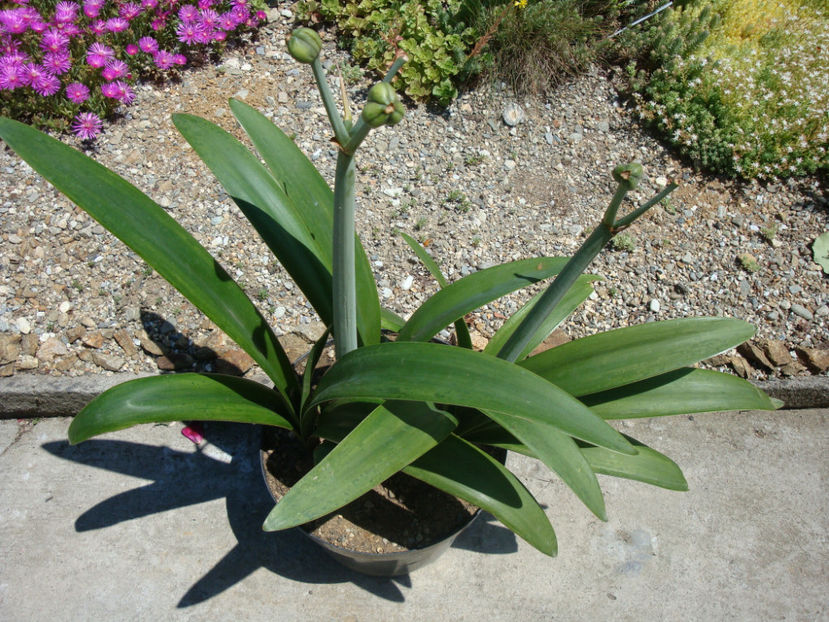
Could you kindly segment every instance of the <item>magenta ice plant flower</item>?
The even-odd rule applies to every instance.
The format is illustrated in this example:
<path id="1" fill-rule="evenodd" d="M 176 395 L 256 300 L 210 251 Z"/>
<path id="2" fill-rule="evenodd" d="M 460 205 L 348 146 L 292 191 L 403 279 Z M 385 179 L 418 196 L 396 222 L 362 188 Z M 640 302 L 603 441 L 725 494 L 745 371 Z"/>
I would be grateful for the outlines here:
<path id="1" fill-rule="evenodd" d="M 0 23 L 6 31 L 11 34 L 23 34 L 28 28 L 28 23 L 24 20 L 24 16 L 19 9 L 10 9 L 8 10 L 0 11 Z"/>
<path id="2" fill-rule="evenodd" d="M 88 26 L 89 31 L 93 34 L 97 36 L 101 36 L 107 32 L 106 22 L 103 20 L 96 20 Z"/>
<path id="3" fill-rule="evenodd" d="M 119 16 L 124 19 L 130 21 L 140 15 L 143 9 L 141 5 L 133 2 L 128 2 L 123 4 L 119 8 Z"/>
<path id="4" fill-rule="evenodd" d="M 138 46 L 142 51 L 146 53 L 153 54 L 157 52 L 159 48 L 158 43 L 153 37 L 146 36 L 138 39 Z"/>
<path id="5" fill-rule="evenodd" d="M 61 87 L 61 82 L 56 76 L 45 72 L 31 81 L 31 86 L 38 95 L 45 96 L 53 95 L 59 91 Z"/>
<path id="6" fill-rule="evenodd" d="M 126 105 L 131 104 L 135 98 L 135 93 L 127 83 L 123 81 L 118 80 L 112 83 L 115 88 L 115 98 Z"/>
<path id="7" fill-rule="evenodd" d="M 65 1 L 58 2 L 55 8 L 54 18 L 57 23 L 73 22 L 77 17 L 78 5 L 74 2 L 63 0 Z"/>
<path id="8" fill-rule="evenodd" d="M 68 72 L 71 67 L 71 58 L 69 52 L 65 50 L 61 50 L 56 52 L 48 52 L 44 55 L 42 63 L 45 69 L 54 75 L 62 75 Z"/>
<path id="9" fill-rule="evenodd" d="M 197 8 L 193 5 L 186 4 L 179 9 L 178 14 L 179 19 L 183 22 L 192 22 L 196 21 L 199 17 L 199 13 Z"/>
<path id="10" fill-rule="evenodd" d="M 18 63 L 9 63 L 7 64 L 0 64 L 0 90 L 11 90 L 27 85 L 27 78 L 25 70 L 22 64 Z"/>
<path id="11" fill-rule="evenodd" d="M 176 28 L 176 34 L 179 41 L 188 45 L 192 45 L 196 43 L 202 43 L 204 34 L 206 32 L 204 27 L 200 22 L 186 21 L 181 21 Z"/>
<path id="12" fill-rule="evenodd" d="M 129 22 L 125 19 L 121 17 L 114 17 L 106 20 L 106 29 L 110 32 L 116 33 L 126 31 L 129 27 Z"/>
<path id="13" fill-rule="evenodd" d="M 108 61 L 102 72 L 102 77 L 109 82 L 128 75 L 129 69 L 126 63 L 117 59 L 113 59 Z"/>
<path id="14" fill-rule="evenodd" d="M 125 52 L 130 56 L 134 56 L 140 52 L 140 49 L 138 45 L 134 44 L 129 44 L 125 46 Z"/>
<path id="15" fill-rule="evenodd" d="M 96 42 L 91 44 L 86 54 L 87 64 L 96 68 L 103 68 L 109 60 L 114 59 L 115 55 L 114 50 L 105 44 Z"/>
<path id="16" fill-rule="evenodd" d="M 90 19 L 93 19 L 98 17 L 102 8 L 104 3 L 97 0 L 87 0 L 83 5 L 83 12 L 86 17 Z"/>
<path id="17" fill-rule="evenodd" d="M 102 129 L 102 123 L 100 119 L 96 114 L 89 112 L 82 112 L 76 116 L 72 125 L 72 130 L 77 136 L 83 140 L 90 140 L 95 138 Z"/>
<path id="18" fill-rule="evenodd" d="M 39 44 L 40 48 L 47 52 L 57 52 L 64 49 L 69 46 L 70 38 L 65 33 L 60 30 L 54 29 L 48 29 L 42 36 Z"/>
<path id="19" fill-rule="evenodd" d="M 67 98 L 74 103 L 79 104 L 85 102 L 89 97 L 89 89 L 85 84 L 78 82 L 74 82 L 67 85 L 65 91 Z"/>
<path id="20" fill-rule="evenodd" d="M 165 50 L 158 50 L 153 56 L 154 62 L 158 68 L 163 69 L 168 69 L 175 64 L 174 55 L 169 52 Z"/>
<path id="21" fill-rule="evenodd" d="M 173 64 L 182 66 L 186 64 L 187 60 L 186 56 L 183 54 L 179 53 L 173 55 Z"/>
<path id="22" fill-rule="evenodd" d="M 119 98 L 119 90 L 118 85 L 114 82 L 106 82 L 101 85 L 101 91 L 104 96 L 108 98 L 115 99 Z"/>

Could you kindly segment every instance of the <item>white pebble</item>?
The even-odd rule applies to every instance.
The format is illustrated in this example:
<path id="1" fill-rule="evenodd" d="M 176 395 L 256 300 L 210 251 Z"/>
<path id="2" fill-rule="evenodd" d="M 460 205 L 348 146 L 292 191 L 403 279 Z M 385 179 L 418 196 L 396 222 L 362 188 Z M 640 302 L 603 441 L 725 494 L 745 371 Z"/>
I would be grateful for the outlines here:
<path id="1" fill-rule="evenodd" d="M 657 313 L 660 311 L 661 306 L 659 300 L 655 299 L 652 299 L 649 304 L 649 307 L 652 312 Z"/>
<path id="2" fill-rule="evenodd" d="M 29 321 L 25 318 L 21 317 L 16 320 L 16 325 L 19 330 L 22 334 L 29 334 L 31 331 L 31 325 Z"/>
<path id="3" fill-rule="evenodd" d="M 408 291 L 412 286 L 413 282 L 413 278 L 411 275 L 407 275 L 403 280 L 400 286 L 401 288 L 402 289 Z"/>

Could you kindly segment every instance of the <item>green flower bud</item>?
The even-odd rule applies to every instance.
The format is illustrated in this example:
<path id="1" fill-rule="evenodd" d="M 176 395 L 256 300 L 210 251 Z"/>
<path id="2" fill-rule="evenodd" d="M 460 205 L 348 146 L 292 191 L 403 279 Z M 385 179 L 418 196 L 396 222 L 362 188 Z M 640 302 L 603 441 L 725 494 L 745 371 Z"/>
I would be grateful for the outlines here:
<path id="1" fill-rule="evenodd" d="M 384 82 L 376 83 L 369 91 L 366 104 L 361 115 L 364 122 L 372 128 L 376 128 L 382 125 L 393 125 L 402 120 L 405 111 L 397 93 L 391 85 Z"/>
<path id="2" fill-rule="evenodd" d="M 643 168 L 641 164 L 634 162 L 624 165 L 620 165 L 614 168 L 612 172 L 613 177 L 616 182 L 624 186 L 626 190 L 630 191 L 636 188 L 643 175 Z"/>
<path id="3" fill-rule="evenodd" d="M 312 29 L 305 27 L 294 30 L 288 40 L 287 45 L 289 52 L 294 59 L 302 63 L 310 64 L 319 56 L 322 46 L 322 41 L 318 33 Z"/>

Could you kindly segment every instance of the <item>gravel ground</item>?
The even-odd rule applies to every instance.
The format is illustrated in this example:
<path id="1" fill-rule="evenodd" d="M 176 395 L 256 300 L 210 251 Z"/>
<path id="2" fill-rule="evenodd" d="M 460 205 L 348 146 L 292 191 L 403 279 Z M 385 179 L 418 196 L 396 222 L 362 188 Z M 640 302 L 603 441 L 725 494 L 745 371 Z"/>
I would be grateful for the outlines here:
<path id="1" fill-rule="evenodd" d="M 656 207 L 629 230 L 623 242 L 596 261 L 591 271 L 604 277 L 593 295 L 562 329 L 570 338 L 652 320 L 701 315 L 723 315 L 746 319 L 756 325 L 758 338 L 782 344 L 784 352 L 806 347 L 828 354 L 829 287 L 809 248 L 815 237 L 827 229 L 827 200 L 817 182 L 738 185 L 700 175 L 681 164 L 636 126 L 617 98 L 608 77 L 597 70 L 562 87 L 549 101 L 519 100 L 496 86 L 467 93 L 444 112 L 411 105 L 401 125 L 372 132 L 358 162 L 358 227 L 375 271 L 383 304 L 406 317 L 437 288 L 396 232 L 402 229 L 423 241 L 451 280 L 496 263 L 530 256 L 571 254 L 597 223 L 614 188 L 609 172 L 618 162 L 642 161 L 648 177 L 632 200 L 643 202 L 674 177 L 683 183 L 667 204 Z M 153 371 L 177 368 L 251 372 L 252 362 L 139 258 L 48 185 L 6 148 L 0 152 L 0 236 L 0 376 L 23 372 L 68 375 L 114 371 Z M 220 64 L 186 72 L 181 83 L 138 87 L 136 102 L 90 147 L 65 138 L 151 196 L 199 240 L 245 288 L 294 354 L 321 331 L 317 318 L 234 205 L 171 124 L 172 112 L 191 112 L 207 118 L 242 138 L 226 103 L 229 95 L 247 101 L 291 135 L 330 181 L 336 154 L 329 143 L 330 131 L 309 70 L 290 59 L 284 45 L 291 19 L 273 8 L 271 22 L 250 46 L 229 53 Z M 527 291 L 480 309 L 471 324 L 484 339 L 532 293 Z M 347 83 L 357 111 L 371 82 L 365 77 Z M 326 58 L 347 61 L 327 37 Z M 507 108 L 524 119 L 511 128 L 502 117 Z M 788 374 L 809 373 L 792 357 Z M 781 372 L 756 365 L 755 378 Z"/>

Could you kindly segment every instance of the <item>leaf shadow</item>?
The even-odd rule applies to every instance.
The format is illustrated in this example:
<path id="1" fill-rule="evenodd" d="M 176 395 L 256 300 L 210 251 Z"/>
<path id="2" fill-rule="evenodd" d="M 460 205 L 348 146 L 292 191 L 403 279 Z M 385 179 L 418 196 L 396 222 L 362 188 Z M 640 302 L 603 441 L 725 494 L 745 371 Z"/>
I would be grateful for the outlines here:
<path id="1" fill-rule="evenodd" d="M 205 441 L 194 453 L 120 440 L 90 440 L 73 447 L 65 441 L 48 442 L 42 445 L 43 449 L 61 459 L 151 481 L 146 485 L 117 494 L 84 511 L 76 520 L 75 527 L 78 532 L 107 528 L 122 522 L 217 499 L 225 498 L 228 522 L 237 542 L 218 562 L 191 586 L 178 602 L 178 608 L 187 608 L 206 601 L 239 583 L 261 567 L 292 581 L 314 584 L 351 583 L 380 598 L 394 602 L 405 602 L 401 588 L 410 588 L 412 584 L 409 574 L 390 578 L 368 576 L 343 567 L 297 530 L 271 533 L 264 532 L 261 527 L 273 504 L 267 493 L 258 463 L 259 433 L 253 427 L 240 424 L 209 422 L 205 424 Z M 467 550 L 493 552 L 509 552 L 501 537 L 492 538 L 491 529 L 509 531 L 478 520 L 469 531 L 471 535 L 462 534 L 454 545 Z"/>

